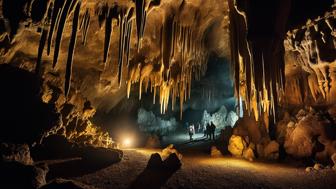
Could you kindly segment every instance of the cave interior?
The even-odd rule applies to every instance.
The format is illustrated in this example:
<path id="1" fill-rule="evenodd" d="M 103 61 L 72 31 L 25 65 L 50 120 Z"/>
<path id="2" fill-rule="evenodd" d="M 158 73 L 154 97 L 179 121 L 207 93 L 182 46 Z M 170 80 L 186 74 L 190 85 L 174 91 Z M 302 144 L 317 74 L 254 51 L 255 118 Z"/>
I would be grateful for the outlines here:
<path id="1" fill-rule="evenodd" d="M 335 188 L 336 178 L 336 0 L 127 0 L 0 0 L 0 130 L 0 188 L 95 188 L 99 189 L 116 188 L 142 189 L 175 188 L 181 189 L 198 188 Z"/>

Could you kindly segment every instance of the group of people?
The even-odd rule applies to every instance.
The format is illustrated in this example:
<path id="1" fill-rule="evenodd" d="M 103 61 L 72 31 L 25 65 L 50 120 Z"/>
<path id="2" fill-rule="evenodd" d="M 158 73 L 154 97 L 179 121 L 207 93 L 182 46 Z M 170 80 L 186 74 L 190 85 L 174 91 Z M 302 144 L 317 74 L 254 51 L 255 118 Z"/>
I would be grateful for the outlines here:
<path id="1" fill-rule="evenodd" d="M 214 123 L 212 122 L 210 123 L 208 123 L 204 125 L 203 129 L 204 137 L 209 138 L 211 140 L 215 140 L 215 133 L 216 127 Z M 190 139 L 191 142 L 193 140 L 193 136 L 196 132 L 195 126 L 194 124 L 190 124 L 188 127 L 188 131 Z M 197 129 L 198 132 L 202 132 L 202 129 L 200 124 L 198 124 Z"/>
<path id="2" fill-rule="evenodd" d="M 206 136 L 206 138 L 210 138 L 210 140 L 213 139 L 211 140 L 215 140 L 215 133 L 216 127 L 214 123 L 212 121 L 211 123 L 207 123 L 204 130 L 204 136 Z"/>

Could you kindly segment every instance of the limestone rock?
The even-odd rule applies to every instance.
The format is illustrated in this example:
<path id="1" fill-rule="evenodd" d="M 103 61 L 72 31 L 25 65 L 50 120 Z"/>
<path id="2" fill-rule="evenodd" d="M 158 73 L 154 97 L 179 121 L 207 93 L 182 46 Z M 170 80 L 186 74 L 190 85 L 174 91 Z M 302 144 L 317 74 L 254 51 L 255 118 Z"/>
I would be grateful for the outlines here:
<path id="1" fill-rule="evenodd" d="M 242 157 L 244 149 L 245 149 L 247 144 L 246 143 L 242 137 L 240 136 L 232 135 L 229 141 L 229 144 L 228 149 L 231 154 L 236 157 Z"/>
<path id="2" fill-rule="evenodd" d="M 308 167 L 304 170 L 307 172 L 311 172 L 314 171 L 314 168 L 312 167 Z"/>
<path id="3" fill-rule="evenodd" d="M 30 165 L 33 164 L 33 160 L 30 155 L 30 153 L 29 146 L 26 144 L 13 144 L 1 143 L 0 146 L 0 156 L 1 160 L 0 161 L 16 161 L 22 163 L 26 165 Z"/>
<path id="4" fill-rule="evenodd" d="M 172 154 L 176 154 L 176 155 L 180 161 L 181 159 L 182 161 L 182 156 L 183 158 L 182 154 L 179 153 L 175 148 L 173 144 L 168 145 L 165 149 L 163 149 L 161 153 L 162 159 L 166 159 L 167 158 Z"/>
<path id="5" fill-rule="evenodd" d="M 216 146 L 212 146 L 211 149 L 211 157 L 220 157 L 223 155 L 221 153 Z"/>
<path id="6" fill-rule="evenodd" d="M 324 169 L 324 166 L 322 164 L 316 163 L 313 168 L 316 170 L 320 170 Z"/>
<path id="7" fill-rule="evenodd" d="M 255 158 L 255 156 L 252 148 L 250 147 L 249 147 L 245 149 L 244 148 L 243 155 L 242 157 L 247 160 L 249 161 L 253 161 Z"/>
<path id="8" fill-rule="evenodd" d="M 230 111 L 227 116 L 226 121 L 226 122 L 228 126 L 233 127 L 239 118 L 237 114 L 235 112 L 231 111 Z"/>
<path id="9" fill-rule="evenodd" d="M 279 144 L 275 141 L 271 141 L 264 149 L 264 157 L 267 159 L 271 160 L 275 160 L 279 158 Z"/>
<path id="10" fill-rule="evenodd" d="M 332 160 L 334 164 L 332 168 L 335 170 L 336 170 L 336 153 L 335 153 L 331 156 L 331 160 Z"/>

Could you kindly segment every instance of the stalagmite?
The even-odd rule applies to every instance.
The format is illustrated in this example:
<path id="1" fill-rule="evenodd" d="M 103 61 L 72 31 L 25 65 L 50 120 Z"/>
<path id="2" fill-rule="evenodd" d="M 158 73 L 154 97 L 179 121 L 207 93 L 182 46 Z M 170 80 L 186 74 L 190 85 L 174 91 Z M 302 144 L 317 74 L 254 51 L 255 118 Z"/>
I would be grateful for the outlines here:
<path id="1" fill-rule="evenodd" d="M 65 85 L 65 89 L 64 89 L 66 97 L 69 94 L 71 78 L 72 71 L 73 57 L 75 49 L 76 43 L 78 26 L 80 9 L 81 5 L 81 0 L 79 0 L 79 1 L 76 6 L 74 13 L 72 28 L 72 32 L 70 41 L 69 46 L 68 57 L 66 66 Z"/>

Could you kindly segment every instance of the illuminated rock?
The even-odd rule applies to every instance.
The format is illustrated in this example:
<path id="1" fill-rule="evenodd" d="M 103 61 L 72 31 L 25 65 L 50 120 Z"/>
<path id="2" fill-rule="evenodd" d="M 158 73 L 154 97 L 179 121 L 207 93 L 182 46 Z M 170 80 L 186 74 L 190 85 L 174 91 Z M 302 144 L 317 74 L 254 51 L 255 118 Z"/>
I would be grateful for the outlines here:
<path id="1" fill-rule="evenodd" d="M 229 141 L 229 144 L 228 149 L 230 153 L 234 156 L 238 157 L 242 157 L 244 151 L 247 146 L 246 142 L 244 140 L 241 136 L 232 135 Z"/>
<path id="2" fill-rule="evenodd" d="M 176 155 L 180 161 L 181 159 L 182 161 L 182 156 L 183 158 L 182 154 L 179 153 L 175 148 L 173 144 L 168 145 L 166 148 L 163 149 L 161 153 L 162 159 L 166 159 L 172 154 L 176 154 Z"/>
<path id="3" fill-rule="evenodd" d="M 211 146 L 211 154 L 210 152 L 211 157 L 220 157 L 223 155 L 221 153 L 216 146 Z"/>
<path id="4" fill-rule="evenodd" d="M 245 159 L 250 160 L 248 161 L 253 161 L 255 158 L 255 156 L 252 148 L 251 147 L 247 147 L 249 148 L 244 149 L 242 157 Z"/>
<path id="5" fill-rule="evenodd" d="M 235 112 L 231 111 L 227 114 L 226 122 L 227 124 L 228 125 L 232 127 L 234 127 L 235 124 L 239 118 L 237 114 Z"/>
<path id="6" fill-rule="evenodd" d="M 313 167 L 315 170 L 320 170 L 324 169 L 324 166 L 321 164 L 316 163 Z"/>
<path id="7" fill-rule="evenodd" d="M 301 158 L 313 156 L 317 161 L 327 163 L 334 152 L 335 154 L 335 146 L 336 142 L 334 139 L 334 131 L 335 129 L 332 125 L 330 121 L 331 116 L 326 112 L 317 111 L 311 108 L 299 111 L 296 116 L 299 120 L 296 122 L 290 121 L 287 125 L 286 134 L 285 136 L 284 147 L 287 153 L 297 158 Z"/>
<path id="8" fill-rule="evenodd" d="M 336 153 L 334 153 L 333 155 L 332 153 L 331 159 L 333 163 L 334 164 L 332 168 L 335 170 L 336 170 Z"/>

